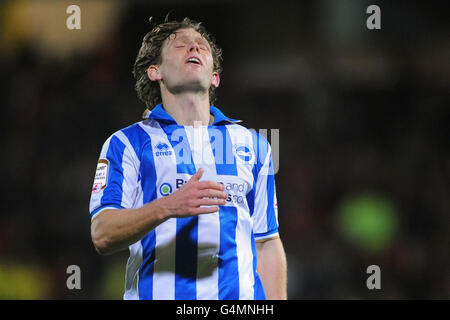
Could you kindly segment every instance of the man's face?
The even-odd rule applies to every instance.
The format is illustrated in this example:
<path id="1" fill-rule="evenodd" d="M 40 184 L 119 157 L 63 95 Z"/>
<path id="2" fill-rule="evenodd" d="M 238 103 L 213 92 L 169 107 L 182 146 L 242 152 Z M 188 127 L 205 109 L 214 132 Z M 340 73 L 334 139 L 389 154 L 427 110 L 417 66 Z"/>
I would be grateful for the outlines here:
<path id="1" fill-rule="evenodd" d="M 164 41 L 161 54 L 161 64 L 157 66 L 150 66 L 148 73 L 151 80 L 160 80 L 167 89 L 174 94 L 185 91 L 207 91 L 212 86 L 217 87 L 219 84 L 219 75 L 213 71 L 214 64 L 210 46 L 207 40 L 199 33 L 192 28 L 178 30 Z"/>

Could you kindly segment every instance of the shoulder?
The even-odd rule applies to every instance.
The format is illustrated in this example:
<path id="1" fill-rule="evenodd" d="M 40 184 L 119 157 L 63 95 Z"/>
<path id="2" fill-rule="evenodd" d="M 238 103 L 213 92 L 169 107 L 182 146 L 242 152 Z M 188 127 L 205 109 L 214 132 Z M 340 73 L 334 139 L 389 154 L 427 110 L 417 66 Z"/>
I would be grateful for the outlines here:
<path id="1" fill-rule="evenodd" d="M 128 149 L 131 151 L 136 151 L 141 148 L 148 136 L 142 126 L 142 121 L 140 121 L 118 130 L 109 135 L 104 144 L 104 148 L 112 149 L 110 148 L 119 149 Z"/>
<path id="2" fill-rule="evenodd" d="M 257 131 L 252 128 L 248 128 L 239 124 L 230 124 L 232 125 L 227 125 L 228 131 L 233 133 L 248 141 L 248 144 L 252 146 L 255 151 L 260 150 L 258 149 L 263 149 L 268 151 L 270 148 L 270 144 L 266 137 L 267 133 L 267 130 L 263 130 Z"/>
<path id="3" fill-rule="evenodd" d="M 149 140 L 151 136 L 160 134 L 160 127 L 158 123 L 151 119 L 149 120 L 145 120 L 134 123 L 113 133 L 108 139 L 112 139 L 112 138 L 116 137 L 124 142 L 128 142 L 133 145 L 142 143 L 147 140 Z"/>

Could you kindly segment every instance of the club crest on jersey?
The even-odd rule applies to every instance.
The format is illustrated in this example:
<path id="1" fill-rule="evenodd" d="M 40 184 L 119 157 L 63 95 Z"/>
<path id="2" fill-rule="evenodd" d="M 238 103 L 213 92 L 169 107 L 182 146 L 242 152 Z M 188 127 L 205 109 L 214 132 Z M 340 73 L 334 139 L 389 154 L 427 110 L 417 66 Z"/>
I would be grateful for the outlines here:
<path id="1" fill-rule="evenodd" d="M 156 145 L 157 152 L 156 150 L 155 155 L 159 157 L 160 156 L 169 156 L 173 153 L 171 152 L 173 151 L 169 150 L 170 148 L 166 143 L 160 142 Z"/>
<path id="2" fill-rule="evenodd" d="M 96 171 L 93 185 L 92 189 L 92 193 L 97 193 L 106 188 L 108 180 L 109 161 L 105 159 L 100 159 L 98 162 Z"/>
<path id="3" fill-rule="evenodd" d="M 243 163 L 248 164 L 253 164 L 255 160 L 255 155 L 252 149 L 248 146 L 244 144 L 237 144 L 233 146 L 233 150 L 234 154 L 238 160 Z"/>

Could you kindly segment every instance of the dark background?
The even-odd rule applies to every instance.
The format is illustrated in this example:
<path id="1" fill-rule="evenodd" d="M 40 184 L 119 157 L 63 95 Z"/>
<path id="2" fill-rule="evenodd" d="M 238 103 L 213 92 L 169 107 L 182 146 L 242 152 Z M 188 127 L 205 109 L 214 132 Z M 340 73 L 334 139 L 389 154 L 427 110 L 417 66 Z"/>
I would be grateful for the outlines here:
<path id="1" fill-rule="evenodd" d="M 96 254 L 90 238 L 89 200 L 96 164 L 102 144 L 110 134 L 139 120 L 144 107 L 136 97 L 131 69 L 144 36 L 151 28 L 149 17 L 160 23 L 169 11 L 175 20 L 188 16 L 203 23 L 224 50 L 224 67 L 216 105 L 228 116 L 244 120 L 243 124 L 252 129 L 279 129 L 280 167 L 276 176 L 280 229 L 288 260 L 288 292 L 291 299 L 448 299 L 450 295 L 450 184 L 450 156 L 448 124 L 450 120 L 450 31 L 449 8 L 445 1 L 385 1 L 331 0 L 286 2 L 280 1 L 54 1 L 4 1 L 0 3 L 0 89 L 2 154 L 1 158 L 2 204 L 0 219 L 0 299 L 122 299 L 127 252 L 105 257 Z M 75 3 L 81 7 L 81 30 L 68 30 L 66 7 Z M 381 30 L 368 30 L 366 9 L 371 3 L 381 7 Z M 73 263 L 81 268 L 81 290 L 68 290 L 66 268 Z M 378 265 L 381 269 L 381 290 L 367 290 L 368 265 Z"/>

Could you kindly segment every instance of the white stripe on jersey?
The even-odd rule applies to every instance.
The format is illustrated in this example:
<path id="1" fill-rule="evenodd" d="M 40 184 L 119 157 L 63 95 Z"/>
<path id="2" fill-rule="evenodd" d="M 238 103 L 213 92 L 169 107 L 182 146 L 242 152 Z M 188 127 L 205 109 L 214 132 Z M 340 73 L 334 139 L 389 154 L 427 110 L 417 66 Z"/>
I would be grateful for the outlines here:
<path id="1" fill-rule="evenodd" d="M 123 193 L 121 205 L 124 208 L 130 208 L 134 207 L 135 203 L 137 197 L 138 189 L 142 189 L 140 185 L 136 183 L 138 179 L 138 174 L 140 166 L 140 161 L 135 152 L 134 149 L 128 139 L 122 131 L 118 131 L 115 136 L 126 146 L 124 152 L 122 163 L 122 167 L 129 172 L 133 171 L 133 174 L 124 175 L 124 177 L 122 185 Z M 126 195 L 132 195 L 127 197 Z M 129 170 L 126 169 L 129 168 Z"/>
<path id="2" fill-rule="evenodd" d="M 171 300 L 175 298 L 175 257 L 176 219 L 172 218 L 161 224 L 155 228 L 156 245 L 155 250 L 155 260 L 153 276 L 153 299 L 158 300 Z M 160 188 L 163 183 L 168 183 L 167 178 L 177 176 L 176 158 L 173 152 L 170 156 L 162 157 L 155 157 L 154 159 L 157 176 L 156 186 L 157 194 L 157 198 L 164 197 L 161 193 Z M 170 144 L 163 130 L 159 127 L 151 127 L 140 123 L 140 125 L 151 138 L 152 150 L 157 150 L 156 146 L 160 143 Z"/>
<path id="3" fill-rule="evenodd" d="M 139 291 L 138 287 L 139 279 L 139 269 L 142 263 L 142 246 L 140 240 L 129 247 L 130 255 L 127 262 L 125 276 L 125 287 L 124 300 L 139 300 Z"/>
<path id="4" fill-rule="evenodd" d="M 197 268 L 197 299 L 204 300 L 218 299 L 218 271 L 217 258 L 220 242 L 220 224 L 219 215 L 218 211 L 212 214 L 200 215 L 198 218 L 198 243 L 203 245 L 198 249 Z M 202 126 L 197 128 L 190 127 L 186 127 L 186 132 L 192 152 L 192 157 L 197 170 L 203 168 L 204 172 L 201 181 L 211 180 L 216 181 L 217 177 L 213 153 L 209 141 L 209 137 L 208 130 Z"/>
<path id="5" fill-rule="evenodd" d="M 236 234 L 239 277 L 239 298 L 242 300 L 246 300 L 253 299 L 253 291 L 254 277 L 252 269 L 253 267 L 253 256 L 244 254 L 247 252 L 252 252 L 251 241 L 251 237 L 248 236 L 252 231 L 253 222 L 250 217 L 248 205 L 243 208 L 242 206 L 238 206 L 238 220 Z M 251 149 L 253 146 L 252 137 L 250 132 L 240 126 L 226 126 L 228 132 L 233 145 L 248 145 Z M 239 165 L 237 162 L 238 177 L 244 177 L 252 181 L 252 163 Z M 248 193 L 251 190 L 247 190 Z"/>

